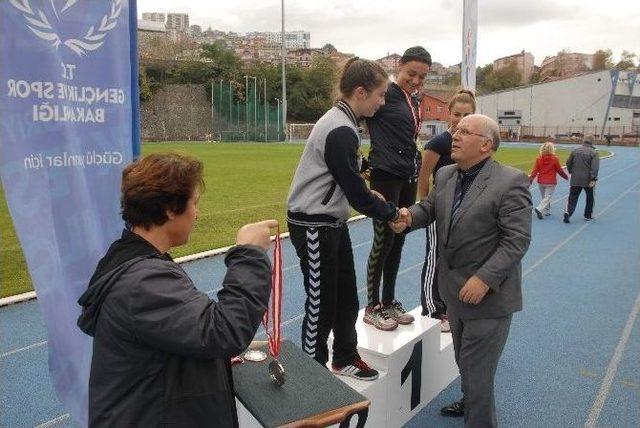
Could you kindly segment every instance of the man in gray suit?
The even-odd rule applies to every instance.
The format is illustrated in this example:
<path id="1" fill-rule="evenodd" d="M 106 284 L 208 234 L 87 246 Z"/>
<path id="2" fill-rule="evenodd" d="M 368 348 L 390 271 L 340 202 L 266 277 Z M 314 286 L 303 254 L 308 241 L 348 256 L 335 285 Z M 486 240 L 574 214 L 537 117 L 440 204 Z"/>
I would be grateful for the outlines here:
<path id="1" fill-rule="evenodd" d="M 574 211 L 581 191 L 584 190 L 586 194 L 586 203 L 584 213 L 585 220 L 588 221 L 592 219 L 592 215 L 594 203 L 594 188 L 597 181 L 599 166 L 599 157 L 593 146 L 594 137 L 586 137 L 582 145 L 572 151 L 566 163 L 568 172 L 571 174 L 570 185 L 570 191 L 563 219 L 564 223 L 570 223 L 570 217 Z"/>
<path id="2" fill-rule="evenodd" d="M 454 135 L 451 156 L 456 164 L 441 168 L 435 179 L 435 188 L 425 200 L 401 211 L 400 219 L 390 225 L 398 234 L 408 227 L 413 229 L 426 226 L 435 220 L 440 254 L 438 275 L 440 293 L 447 305 L 456 359 L 462 379 L 463 400 L 443 408 L 441 414 L 449 416 L 465 416 L 465 427 L 496 427 L 497 423 L 494 399 L 494 378 L 498 362 L 507 338 L 513 313 L 522 309 L 521 278 L 521 261 L 530 244 L 532 207 L 528 178 L 524 173 L 494 161 L 492 157 L 500 143 L 499 129 L 495 121 L 486 116 L 476 114 L 462 118 Z"/>

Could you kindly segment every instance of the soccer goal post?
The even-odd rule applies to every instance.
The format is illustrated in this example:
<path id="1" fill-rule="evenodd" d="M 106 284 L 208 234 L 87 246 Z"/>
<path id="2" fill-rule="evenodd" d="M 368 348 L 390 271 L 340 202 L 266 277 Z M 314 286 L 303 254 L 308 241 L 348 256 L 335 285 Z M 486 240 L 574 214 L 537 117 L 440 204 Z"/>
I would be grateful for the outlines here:
<path id="1" fill-rule="evenodd" d="M 307 140 L 315 123 L 290 123 L 288 126 L 288 138 L 289 142 L 303 142 Z"/>

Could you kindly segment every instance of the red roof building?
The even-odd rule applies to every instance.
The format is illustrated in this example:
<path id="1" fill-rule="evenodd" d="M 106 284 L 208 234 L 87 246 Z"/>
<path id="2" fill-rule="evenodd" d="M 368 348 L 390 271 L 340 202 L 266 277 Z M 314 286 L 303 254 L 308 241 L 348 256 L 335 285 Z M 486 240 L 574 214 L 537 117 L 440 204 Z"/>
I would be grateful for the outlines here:
<path id="1" fill-rule="evenodd" d="M 422 120 L 431 120 L 448 121 L 448 110 L 447 103 L 441 99 L 434 96 L 428 94 L 424 94 L 421 104 L 422 114 Z"/>

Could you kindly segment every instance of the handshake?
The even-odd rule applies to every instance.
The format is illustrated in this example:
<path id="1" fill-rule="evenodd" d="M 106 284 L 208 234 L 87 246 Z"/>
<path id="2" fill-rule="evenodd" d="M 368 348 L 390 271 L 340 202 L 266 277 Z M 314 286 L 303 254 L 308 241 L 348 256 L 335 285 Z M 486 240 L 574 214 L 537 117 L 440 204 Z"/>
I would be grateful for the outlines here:
<path id="1" fill-rule="evenodd" d="M 401 233 L 407 228 L 411 227 L 412 221 L 412 216 L 410 211 L 406 208 L 400 208 L 398 212 L 398 218 L 394 221 L 388 222 L 389 227 L 396 233 Z"/>

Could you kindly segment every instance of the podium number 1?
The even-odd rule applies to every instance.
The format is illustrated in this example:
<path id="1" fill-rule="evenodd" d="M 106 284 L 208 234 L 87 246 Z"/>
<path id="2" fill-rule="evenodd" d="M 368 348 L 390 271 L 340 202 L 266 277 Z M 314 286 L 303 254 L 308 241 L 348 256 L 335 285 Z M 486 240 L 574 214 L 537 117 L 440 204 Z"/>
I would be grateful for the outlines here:
<path id="1" fill-rule="evenodd" d="M 421 377 L 422 359 L 422 342 L 420 339 L 414 346 L 411 356 L 401 372 L 401 384 L 403 386 L 409 374 L 412 374 L 411 379 L 411 411 L 420 403 L 421 385 L 422 375 Z"/>

